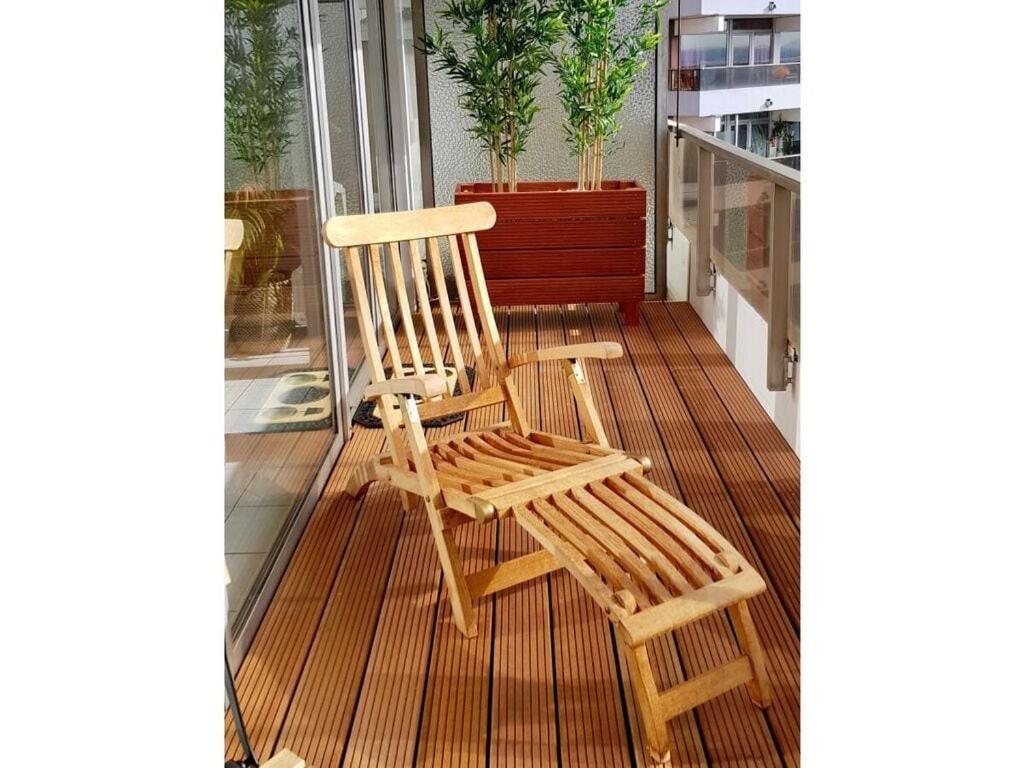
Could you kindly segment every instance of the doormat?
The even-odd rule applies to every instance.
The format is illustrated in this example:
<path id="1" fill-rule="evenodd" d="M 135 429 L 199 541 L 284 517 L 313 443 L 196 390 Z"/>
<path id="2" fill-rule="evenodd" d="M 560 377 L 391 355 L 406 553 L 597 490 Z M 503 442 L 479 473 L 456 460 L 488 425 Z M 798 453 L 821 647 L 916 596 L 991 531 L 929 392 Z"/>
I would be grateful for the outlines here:
<path id="1" fill-rule="evenodd" d="M 283 374 L 262 407 L 252 417 L 254 432 L 284 432 L 326 429 L 332 426 L 332 407 L 329 375 L 326 369 L 313 370 L 299 370 Z"/>
<path id="2" fill-rule="evenodd" d="M 376 400 L 364 400 L 360 403 L 353 416 L 353 422 L 367 428 L 380 429 L 382 425 Z M 464 418 L 465 413 L 456 413 L 422 421 L 422 426 L 428 428 L 445 426 L 460 421 Z M 461 389 L 457 382 L 457 373 L 455 368 L 451 366 L 444 366 L 444 374 L 449 383 L 449 387 L 453 387 L 452 396 L 462 394 Z M 471 388 L 474 384 L 475 378 L 475 369 L 467 366 L 466 371 L 468 381 Z M 435 369 L 432 365 L 424 364 L 425 373 L 434 373 Z M 405 375 L 414 375 L 414 369 L 410 367 L 404 367 Z M 384 372 L 386 378 L 391 377 L 392 368 L 386 368 Z M 398 414 L 399 410 L 397 405 L 393 408 Z"/>

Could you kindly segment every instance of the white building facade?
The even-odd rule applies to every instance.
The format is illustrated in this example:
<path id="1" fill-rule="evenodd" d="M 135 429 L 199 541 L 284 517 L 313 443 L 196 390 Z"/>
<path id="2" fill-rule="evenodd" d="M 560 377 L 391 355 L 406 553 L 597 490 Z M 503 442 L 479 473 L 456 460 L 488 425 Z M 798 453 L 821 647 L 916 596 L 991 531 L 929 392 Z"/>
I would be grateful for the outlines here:
<path id="1" fill-rule="evenodd" d="M 668 115 L 734 145 L 799 169 L 800 139 L 800 21 L 798 0 L 772 0 L 763 3 L 746 0 L 677 0 L 669 5 L 669 43 Z"/>

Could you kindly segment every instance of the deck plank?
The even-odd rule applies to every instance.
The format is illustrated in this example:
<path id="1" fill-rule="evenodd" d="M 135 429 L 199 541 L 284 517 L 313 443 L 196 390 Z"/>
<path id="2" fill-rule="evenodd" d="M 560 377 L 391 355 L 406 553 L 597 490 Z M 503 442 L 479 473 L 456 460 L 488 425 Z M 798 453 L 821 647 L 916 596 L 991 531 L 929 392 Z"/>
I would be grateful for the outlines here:
<path id="1" fill-rule="evenodd" d="M 557 763 L 557 745 L 551 641 L 549 580 L 542 577 L 495 595 L 495 606 L 490 765 L 498 767 L 521 765 L 548 765 Z M 509 311 L 509 328 L 506 335 L 508 355 L 537 348 L 536 316 L 533 307 L 519 307 Z M 540 549 L 539 545 L 511 517 L 499 522 L 498 561 L 504 562 Z M 536 365 L 517 368 L 513 375 L 527 420 L 532 424 L 539 422 L 540 400 Z"/>
<path id="2" fill-rule="evenodd" d="M 236 678 L 237 692 L 253 748 L 260 760 L 269 759 L 319 624 L 320 618 L 356 520 L 361 501 L 344 498 L 341 489 L 348 473 L 360 460 L 381 450 L 381 436 L 367 433 L 354 437 L 347 446 L 320 500 L 317 504 Z M 225 715 L 226 756 L 241 759 L 241 751 L 230 715 Z"/>
<path id="3" fill-rule="evenodd" d="M 686 302 L 672 302 L 665 305 L 690 349 L 725 406 L 798 528 L 800 523 L 800 461 L 774 423 L 768 419 L 762 406 L 690 304 Z"/>
<path id="4" fill-rule="evenodd" d="M 744 440 L 739 430 L 668 314 L 665 305 L 651 303 L 644 306 L 642 313 L 651 336 L 656 339 L 659 352 L 689 411 L 692 421 L 704 443 L 735 506 L 768 568 L 763 575 L 774 583 L 795 626 L 799 629 L 800 567 L 799 532 Z"/>
<path id="5" fill-rule="evenodd" d="M 286 745 L 314 766 L 399 766 L 575 765 L 621 767 L 647 764 L 629 678 L 608 621 L 573 579 L 559 572 L 477 603 L 479 635 L 469 641 L 455 630 L 425 515 L 403 513 L 393 491 L 373 486 L 362 500 L 344 499 L 340 488 L 355 462 L 384 448 L 380 431 L 356 428 L 302 537 L 238 676 L 241 703 L 260 758 Z M 639 327 L 623 328 L 612 305 L 497 311 L 509 350 L 604 339 L 622 343 L 627 356 L 615 361 L 586 363 L 595 399 L 612 444 L 652 457 L 654 481 L 692 507 L 731 540 L 769 582 L 769 591 L 751 602 L 775 691 L 775 704 L 762 714 L 738 688 L 670 722 L 675 766 L 799 766 L 799 601 L 789 591 L 799 573 L 799 462 L 689 306 L 651 303 Z M 738 654 L 733 629 L 723 614 L 692 625 L 652 645 L 652 659 L 660 685 L 668 687 Z M 574 406 L 557 363 L 528 366 L 517 373 L 527 413 L 541 429 L 574 436 L 580 434 Z M 471 570 L 532 550 L 536 545 L 511 521 L 458 527 L 456 535 Z M 471 413 L 466 423 L 447 430 L 485 426 L 505 417 L 499 406 Z M 238 756 L 238 745 L 226 716 L 226 754 Z M 771 532 L 784 535 L 785 545 L 766 540 Z"/>
<path id="6" fill-rule="evenodd" d="M 384 599 L 367 670 L 342 765 L 372 768 L 383 765 L 410 765 L 416 754 L 427 670 L 433 648 L 432 641 L 440 603 L 441 571 L 428 519 L 419 509 L 408 515 L 401 531 L 395 561 L 403 566 L 393 568 Z M 443 428 L 427 430 L 428 439 L 458 432 L 464 425 L 455 423 Z M 446 362 L 451 362 L 451 350 L 445 347 Z"/>
<path id="7" fill-rule="evenodd" d="M 622 338 L 644 391 L 667 455 L 669 473 L 660 475 L 656 462 L 653 480 L 679 497 L 719 531 L 764 575 L 768 570 L 735 506 L 658 349 L 661 340 L 653 337 L 648 326 L 643 323 L 626 330 Z M 767 712 L 771 732 L 782 747 L 782 757 L 790 768 L 799 764 L 799 640 L 781 596 L 769 578 L 767 594 L 751 601 L 751 609 L 769 661 L 768 669 L 777 701 Z M 699 713 L 706 708 L 716 709 L 728 704 L 733 711 L 741 712 L 745 702 L 736 690 L 697 709 Z M 615 333 L 616 325 L 613 314 L 599 306 L 592 308 L 596 331 Z M 706 668 L 711 650 L 694 637 L 697 624 L 683 631 L 701 651 L 701 669 Z M 718 616 L 708 620 L 717 626 L 717 635 L 724 640 L 724 618 Z M 623 402 L 632 402 L 640 398 L 634 393 Z M 741 754 L 738 743 L 728 753 Z M 623 424 L 622 413 L 616 413 L 621 428 Z M 729 660 L 718 656 L 717 664 Z"/>
<path id="8" fill-rule="evenodd" d="M 635 376 L 631 374 L 632 364 L 628 356 L 618 361 L 610 361 L 594 367 L 590 377 L 596 405 L 605 424 L 611 444 L 653 458 L 662 448 L 651 415 Z M 707 766 L 708 761 L 695 714 L 691 712 L 670 722 L 669 727 L 675 757 L 674 766 Z M 672 637 L 664 637 L 651 645 L 651 661 L 660 686 L 665 689 L 683 682 L 686 678 L 677 645 Z M 638 765 L 651 765 L 643 746 L 637 711 L 637 706 L 621 649 L 617 649 L 619 670 L 629 713 L 634 759 Z M 597 333 L 590 312 L 581 307 L 567 312 L 566 321 L 571 333 L 578 332 L 584 341 L 610 340 L 622 343 L 621 335 L 607 330 Z M 613 308 L 607 307 L 607 317 L 613 325 L 617 314 Z"/>
<path id="9" fill-rule="evenodd" d="M 653 464 L 651 479 L 671 494 L 680 497 L 674 468 L 680 457 L 701 456 L 706 460 L 701 493 L 695 498 L 686 496 L 683 501 L 706 517 L 700 503 L 712 498 L 719 504 L 728 505 L 728 497 L 688 417 L 688 413 L 665 367 L 656 364 L 656 350 L 643 325 L 622 329 L 610 307 L 591 306 L 595 335 L 599 338 L 620 342 L 629 352 L 629 356 L 604 363 L 605 375 L 616 383 L 608 385 L 614 397 L 614 410 L 601 418 L 615 418 L 620 428 L 627 428 L 627 434 L 647 433 L 642 441 Z M 751 706 L 743 690 L 733 690 L 697 708 L 696 713 L 708 761 L 713 765 L 741 766 L 750 764 L 779 765 L 768 725 L 762 713 Z M 686 678 L 694 677 L 734 659 L 740 652 L 728 622 L 723 614 L 716 614 L 673 634 L 682 653 Z M 626 439 L 622 447 L 628 450 L 641 450 Z M 736 512 L 727 506 L 728 512 L 735 520 Z M 658 683 L 663 690 L 667 682 Z M 652 431 L 661 439 L 656 441 Z"/>
<path id="10" fill-rule="evenodd" d="M 442 590 L 433 640 L 433 650 L 425 688 L 425 701 L 419 732 L 416 765 L 437 768 L 444 766 L 483 766 L 487 765 L 491 698 L 491 671 L 493 647 L 494 596 L 476 602 L 478 635 L 471 639 L 463 638 L 452 621 L 446 586 Z M 463 525 L 456 529 L 454 534 L 468 572 L 496 564 L 498 523 L 492 522 L 484 525 Z M 491 406 L 471 412 L 465 425 L 469 429 L 481 428 L 505 418 L 504 406 Z M 496 322 L 508 345 L 508 313 L 496 310 Z M 480 388 L 484 383 L 479 381 L 474 388 Z"/>
<path id="11" fill-rule="evenodd" d="M 614 646 L 607 619 L 593 599 L 564 571 L 553 573 L 550 580 L 557 694 L 562 764 L 615 768 L 630 766 L 629 743 Z M 537 365 L 541 394 L 538 426 L 545 431 L 580 438 L 581 432 L 575 405 L 559 362 L 548 362 Z M 579 326 L 568 329 L 559 307 L 540 307 L 538 311 L 538 346 L 543 348 L 591 340 L 581 338 Z"/>
<path id="12" fill-rule="evenodd" d="M 310 766 L 338 765 L 360 688 L 387 581 L 397 547 L 398 535 L 404 516 L 397 491 L 376 483 L 367 492 L 363 513 L 359 517 L 350 546 L 337 577 L 277 745 L 278 749 L 286 748 L 303 757 Z"/>

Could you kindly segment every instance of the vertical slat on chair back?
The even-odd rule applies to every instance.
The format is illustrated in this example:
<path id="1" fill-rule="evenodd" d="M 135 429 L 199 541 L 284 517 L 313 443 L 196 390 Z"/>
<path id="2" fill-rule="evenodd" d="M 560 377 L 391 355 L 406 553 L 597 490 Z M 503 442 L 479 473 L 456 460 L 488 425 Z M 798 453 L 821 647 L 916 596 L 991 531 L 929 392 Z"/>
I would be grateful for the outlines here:
<path id="1" fill-rule="evenodd" d="M 503 366 L 505 358 L 486 293 L 474 232 L 490 228 L 494 222 L 494 211 L 488 202 L 418 211 L 336 217 L 324 224 L 323 233 L 329 245 L 343 249 L 353 299 L 373 382 L 380 382 L 388 377 L 377 340 L 377 327 L 366 290 L 361 249 L 366 248 L 368 269 L 381 313 L 387 365 L 391 376 L 402 377 L 409 373 L 444 372 L 444 341 L 448 346 L 461 393 L 466 394 L 471 390 L 456 317 L 461 317 L 477 371 L 492 365 Z M 402 348 L 392 322 L 392 309 L 386 287 L 386 268 L 391 268 L 400 328 L 408 347 Z M 429 360 L 425 363 L 416 327 L 412 303 L 406 284 L 407 268 L 411 276 Z M 448 290 L 442 263 L 442 240 L 448 246 L 456 291 L 454 301 Z M 397 429 L 399 423 L 391 403 L 381 409 L 389 434 Z M 438 301 L 441 323 L 439 328 L 428 297 L 431 279 Z M 468 282 L 459 253 L 459 237 L 467 254 Z M 473 309 L 473 298 L 480 315 L 485 345 L 481 340 Z M 424 271 L 422 241 L 425 245 L 427 267 Z"/>
<path id="2" fill-rule="evenodd" d="M 490 301 L 475 233 L 471 231 L 461 233 L 461 241 L 475 301 L 481 323 L 481 334 L 491 358 L 488 362 L 497 374 L 507 409 L 507 416 L 513 428 L 521 435 L 529 435 L 530 429 L 515 383 L 510 379 L 506 355 L 497 326 Z M 465 279 L 461 277 L 461 265 L 456 265 L 455 272 L 461 295 L 465 293 Z M 455 238 L 451 237 L 450 242 L 454 249 Z M 458 262 L 457 254 L 452 260 Z M 483 359 L 483 355 L 478 355 L 478 359 Z"/>

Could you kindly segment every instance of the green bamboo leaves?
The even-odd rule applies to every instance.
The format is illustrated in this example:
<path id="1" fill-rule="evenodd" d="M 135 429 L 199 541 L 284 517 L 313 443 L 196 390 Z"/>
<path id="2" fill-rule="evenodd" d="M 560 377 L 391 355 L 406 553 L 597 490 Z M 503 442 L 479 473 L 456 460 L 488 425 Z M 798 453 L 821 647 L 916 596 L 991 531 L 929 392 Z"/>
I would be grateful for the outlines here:
<path id="1" fill-rule="evenodd" d="M 439 15 L 461 33 L 462 45 L 456 48 L 449 31 L 436 23 L 434 34 L 426 34 L 422 41 L 425 53 L 435 59 L 437 68 L 461 86 L 460 103 L 473 120 L 469 130 L 489 157 L 492 181 L 498 190 L 515 191 L 517 182 L 517 158 L 523 151 L 538 109 L 534 95 L 545 66 L 553 61 L 560 83 L 560 98 L 565 114 L 565 135 L 571 151 L 578 161 L 578 189 L 601 189 L 606 142 L 620 131 L 618 117 L 639 73 L 647 66 L 648 53 L 656 49 L 660 38 L 658 13 L 668 0 L 642 0 L 630 28 L 620 31 L 619 11 L 636 0 L 448 0 Z M 553 49 L 560 40 L 564 43 L 556 56 Z"/>
<path id="2" fill-rule="evenodd" d="M 456 48 L 449 31 L 436 24 L 434 33 L 425 35 L 422 41 L 424 52 L 436 60 L 436 67 L 460 85 L 460 104 L 472 118 L 471 132 L 489 158 L 492 182 L 499 189 L 515 191 L 518 179 L 517 159 L 523 152 L 537 112 L 535 93 L 545 66 L 555 60 L 551 49 L 563 32 L 560 17 L 551 0 L 448 0 L 439 15 L 462 34 L 462 44 Z"/>
<path id="3" fill-rule="evenodd" d="M 566 44 L 556 62 L 556 69 L 560 82 L 560 97 L 565 113 L 564 131 L 572 153 L 577 159 L 577 189 L 601 189 L 606 142 L 621 128 L 617 118 L 632 90 L 635 78 L 647 66 L 647 53 L 656 49 L 660 38 L 658 13 L 668 0 L 646 0 L 640 4 L 633 26 L 623 33 L 618 30 L 617 13 L 631 0 L 559 0 L 558 8 L 566 31 Z"/>
<path id="4" fill-rule="evenodd" d="M 255 188 L 277 188 L 279 180 L 279 161 L 292 143 L 291 120 L 300 104 L 301 69 L 297 33 L 294 28 L 282 28 L 279 11 L 292 4 L 291 0 L 225 0 L 225 117 L 226 137 L 235 157 L 249 167 Z"/>

